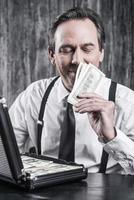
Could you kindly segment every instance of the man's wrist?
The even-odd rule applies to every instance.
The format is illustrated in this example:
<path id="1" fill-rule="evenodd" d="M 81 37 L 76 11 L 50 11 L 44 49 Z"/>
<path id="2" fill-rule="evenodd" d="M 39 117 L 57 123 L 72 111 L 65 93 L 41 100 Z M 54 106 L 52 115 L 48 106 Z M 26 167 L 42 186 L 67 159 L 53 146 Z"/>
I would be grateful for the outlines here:
<path id="1" fill-rule="evenodd" d="M 117 135 L 117 133 L 115 128 L 114 126 L 112 133 L 111 131 L 108 135 L 108 137 L 107 137 L 103 135 L 102 134 L 98 136 L 99 141 L 103 143 L 105 143 L 109 142 L 114 139 Z"/>

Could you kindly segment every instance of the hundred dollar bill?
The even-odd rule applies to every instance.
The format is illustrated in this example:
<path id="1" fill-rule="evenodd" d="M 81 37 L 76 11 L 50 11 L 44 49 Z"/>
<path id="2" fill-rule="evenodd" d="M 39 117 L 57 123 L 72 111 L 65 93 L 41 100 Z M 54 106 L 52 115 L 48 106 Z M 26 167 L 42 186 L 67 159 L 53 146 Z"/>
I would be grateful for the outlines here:
<path id="1" fill-rule="evenodd" d="M 83 93 L 95 92 L 95 91 L 100 83 L 101 83 L 101 81 L 105 76 L 105 74 L 98 69 L 98 68 L 91 64 L 81 63 L 80 63 L 77 70 L 76 75 L 76 76 L 73 88 L 69 96 L 68 97 L 68 102 L 72 104 L 73 105 L 77 103 L 79 99 L 78 98 L 79 95 Z"/>

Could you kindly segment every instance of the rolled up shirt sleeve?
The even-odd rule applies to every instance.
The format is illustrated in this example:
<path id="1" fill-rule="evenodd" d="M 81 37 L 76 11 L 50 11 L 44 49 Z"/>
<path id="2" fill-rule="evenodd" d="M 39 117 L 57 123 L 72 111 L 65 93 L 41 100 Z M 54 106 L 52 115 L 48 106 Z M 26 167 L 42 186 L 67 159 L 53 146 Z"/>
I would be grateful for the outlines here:
<path id="1" fill-rule="evenodd" d="M 117 128 L 116 127 L 117 136 L 112 140 L 104 145 L 104 147 L 105 151 L 113 157 L 121 166 L 124 170 L 125 172 L 125 174 L 134 174 L 134 141 L 127 136 L 120 130 Z"/>

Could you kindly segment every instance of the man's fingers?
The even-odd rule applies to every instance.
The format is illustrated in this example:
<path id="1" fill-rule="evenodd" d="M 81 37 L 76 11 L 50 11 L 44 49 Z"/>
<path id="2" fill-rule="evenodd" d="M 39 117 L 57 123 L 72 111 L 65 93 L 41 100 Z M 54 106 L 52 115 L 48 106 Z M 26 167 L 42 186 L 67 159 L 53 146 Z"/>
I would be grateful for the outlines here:
<path id="1" fill-rule="evenodd" d="M 103 97 L 95 93 L 83 93 L 78 96 L 79 99 L 88 98 L 98 98 L 103 99 Z"/>
<path id="2" fill-rule="evenodd" d="M 77 112 L 83 113 L 84 112 L 89 112 L 98 111 L 102 111 L 104 107 L 104 104 L 100 103 L 94 103 L 96 102 L 93 103 L 89 102 L 91 103 L 87 102 L 86 103 L 79 105 L 81 106 L 75 107 L 74 106 L 74 110 Z"/>
<path id="3" fill-rule="evenodd" d="M 82 100 L 76 104 L 74 108 L 75 112 L 81 112 L 79 113 L 90 112 L 107 112 L 111 111 L 111 112 L 113 111 L 115 106 L 113 102 L 112 101 L 108 101 L 100 99 L 94 99 L 96 100 L 90 99 L 84 99 Z"/>
<path id="4" fill-rule="evenodd" d="M 101 98 L 91 97 L 93 98 L 86 98 L 80 99 L 78 103 L 74 105 L 76 106 L 75 107 L 85 106 L 83 105 L 86 104 L 84 105 L 89 105 L 89 106 L 93 104 L 99 103 L 103 103 L 107 102 L 107 101 Z"/>

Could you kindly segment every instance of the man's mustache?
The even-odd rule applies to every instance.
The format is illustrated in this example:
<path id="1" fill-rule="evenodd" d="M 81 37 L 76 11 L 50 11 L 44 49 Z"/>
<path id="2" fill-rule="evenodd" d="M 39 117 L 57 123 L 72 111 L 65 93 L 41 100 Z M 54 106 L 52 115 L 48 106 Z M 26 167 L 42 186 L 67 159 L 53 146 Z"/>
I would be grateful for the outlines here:
<path id="1" fill-rule="evenodd" d="M 71 71 L 76 72 L 78 68 L 78 65 L 74 64 L 71 64 L 69 67 L 69 71 Z"/>

